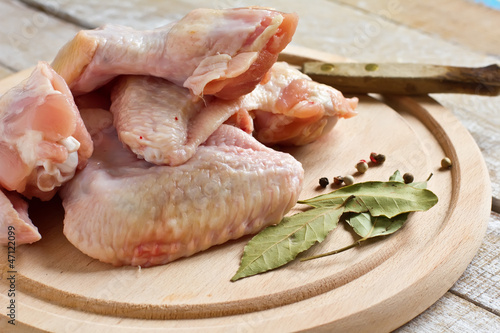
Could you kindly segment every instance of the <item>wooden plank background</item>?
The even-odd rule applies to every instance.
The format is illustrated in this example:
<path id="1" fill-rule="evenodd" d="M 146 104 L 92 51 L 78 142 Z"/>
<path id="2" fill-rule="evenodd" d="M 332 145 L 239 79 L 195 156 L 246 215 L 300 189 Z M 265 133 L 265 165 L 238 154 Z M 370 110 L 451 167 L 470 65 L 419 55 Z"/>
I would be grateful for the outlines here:
<path id="1" fill-rule="evenodd" d="M 444 0 L 439 1 L 439 6 L 436 2 L 428 1 L 405 1 L 383 0 L 370 1 L 350 0 L 338 0 L 334 2 L 342 3 L 367 12 L 383 16 L 389 15 L 388 19 L 398 24 L 410 27 L 432 35 L 436 35 L 445 40 L 459 44 L 472 50 L 495 56 L 500 54 L 500 43 L 491 43 L 499 38 L 498 29 L 492 29 L 492 25 L 498 18 L 498 13 L 493 9 L 468 1 Z M 391 13 L 388 8 L 398 8 Z M 457 31 L 457 27 L 468 27 Z"/>
<path id="2" fill-rule="evenodd" d="M 190 10 L 199 7 L 223 8 L 250 5 L 261 5 L 299 13 L 300 23 L 293 43 L 350 58 L 357 61 L 378 62 L 415 62 L 470 66 L 480 66 L 500 62 L 500 12 L 465 0 L 421 1 L 378 0 L 368 1 L 346 0 L 325 0 L 291 1 L 280 0 L 258 1 L 208 1 L 181 0 L 169 1 L 137 0 L 3 0 L 0 4 L 2 16 L 0 39 L 0 78 L 33 65 L 38 61 L 52 59 L 60 47 L 80 29 L 95 27 L 105 23 L 118 23 L 144 29 L 156 27 L 180 18 Z M 477 255 L 464 274 L 443 298 L 419 316 L 401 328 L 397 332 L 500 332 L 500 205 L 500 97 L 485 97 L 449 94 L 432 96 L 453 112 L 474 137 L 484 156 L 491 178 L 493 198 L 493 208 L 486 237 Z"/>

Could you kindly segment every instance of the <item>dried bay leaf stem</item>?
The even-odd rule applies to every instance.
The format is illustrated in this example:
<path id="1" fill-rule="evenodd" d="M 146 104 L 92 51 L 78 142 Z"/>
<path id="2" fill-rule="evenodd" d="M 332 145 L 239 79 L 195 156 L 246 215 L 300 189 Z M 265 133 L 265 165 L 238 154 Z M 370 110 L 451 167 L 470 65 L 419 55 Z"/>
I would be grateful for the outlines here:
<path id="1" fill-rule="evenodd" d="M 299 259 L 302 262 L 320 258 L 340 253 L 346 251 L 355 247 L 361 245 L 362 242 L 368 239 L 369 238 L 362 238 L 349 245 L 339 249 L 332 251 L 304 258 Z"/>

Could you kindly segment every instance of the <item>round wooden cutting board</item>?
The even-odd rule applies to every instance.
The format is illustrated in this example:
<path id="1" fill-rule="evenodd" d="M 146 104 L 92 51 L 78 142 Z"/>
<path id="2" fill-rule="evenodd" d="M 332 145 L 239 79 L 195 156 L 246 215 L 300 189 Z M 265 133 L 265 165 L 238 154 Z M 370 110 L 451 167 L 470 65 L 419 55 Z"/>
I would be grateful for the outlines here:
<path id="1" fill-rule="evenodd" d="M 357 117 L 339 121 L 333 131 L 308 146 L 286 149 L 302 163 L 305 170 L 305 181 L 301 199 L 328 192 L 336 187 L 318 188 L 318 178 L 352 174 L 357 182 L 369 180 L 388 180 L 395 170 L 413 173 L 416 180 L 424 180 L 432 173 L 428 187 L 439 197 L 439 203 L 427 212 L 413 213 L 404 227 L 392 236 L 373 241 L 337 255 L 305 262 L 295 261 L 279 269 L 233 282 L 229 281 L 238 268 L 244 246 L 250 237 L 220 245 L 198 254 L 163 266 L 150 268 L 124 267 L 116 268 L 93 259 L 81 253 L 66 240 L 62 232 L 63 209 L 57 198 L 49 203 L 31 202 L 30 214 L 42 235 L 41 242 L 16 247 L 16 319 L 21 327 L 60 332 L 131 332 L 187 330 L 209 332 L 233 331 L 240 332 L 296 331 L 381 332 L 393 330 L 415 317 L 441 297 L 461 275 L 479 248 L 485 232 L 490 210 L 491 198 L 488 173 L 481 154 L 473 139 L 452 113 L 427 96 L 414 97 L 361 95 Z M 340 248 L 358 239 L 350 230 L 341 225 L 323 241 L 300 256 L 308 256 Z M 282 59 L 297 64 L 305 57 L 326 61 L 340 61 L 338 57 L 313 51 L 290 47 Z M 365 174 L 357 174 L 354 165 L 361 159 L 368 159 L 372 151 L 386 154 L 387 160 L 383 165 L 371 167 Z M 0 287 L 0 300 L 3 309 L 8 303 L 7 260 L 4 248 L 0 261 L 3 271 Z M 29 73 L 21 72 L 0 82 L 0 90 L 4 91 Z M 439 168 L 443 156 L 449 156 L 454 164 L 451 170 Z"/>

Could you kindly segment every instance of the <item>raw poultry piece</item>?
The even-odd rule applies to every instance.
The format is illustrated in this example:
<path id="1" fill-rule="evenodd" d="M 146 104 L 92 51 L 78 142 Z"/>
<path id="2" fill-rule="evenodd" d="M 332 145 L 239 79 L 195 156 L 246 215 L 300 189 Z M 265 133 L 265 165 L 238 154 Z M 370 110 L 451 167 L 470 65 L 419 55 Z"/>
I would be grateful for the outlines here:
<path id="1" fill-rule="evenodd" d="M 138 31 L 127 27 L 115 25 L 106 25 L 98 29 L 79 32 L 74 39 L 62 48 L 52 64 L 56 71 L 63 76 L 75 94 L 89 92 L 106 83 L 118 74 L 137 74 L 158 76 L 190 89 L 195 96 L 212 95 L 227 99 L 235 98 L 251 91 L 277 59 L 278 54 L 290 42 L 298 21 L 297 15 L 256 7 L 218 10 L 212 9 L 195 9 L 178 22 L 154 30 Z"/>
<path id="2" fill-rule="evenodd" d="M 161 78 L 148 76 L 122 76 L 113 88 L 111 96 L 111 111 L 114 117 L 114 124 L 117 129 L 120 140 L 142 159 L 155 164 L 180 165 L 193 156 L 198 146 L 202 143 L 222 124 L 232 117 L 229 123 L 242 128 L 251 133 L 253 129 L 253 122 L 246 111 L 239 112 L 239 104 L 206 96 L 204 100 L 192 98 L 188 89 L 181 87 Z"/>
<path id="3" fill-rule="evenodd" d="M 335 125 L 339 118 L 349 118 L 356 115 L 355 109 L 358 103 L 358 98 L 345 98 L 341 92 L 329 86 L 312 81 L 308 76 L 284 62 L 279 62 L 274 64 L 263 80 L 253 92 L 241 98 L 242 107 L 249 111 L 254 119 L 254 136 L 261 142 L 267 145 L 277 144 L 292 145 L 303 145 L 313 142 L 321 135 L 329 131 Z"/>
<path id="4" fill-rule="evenodd" d="M 163 264 L 239 237 L 256 232 L 268 225 L 279 222 L 283 215 L 295 204 L 302 186 L 303 172 L 301 164 L 288 154 L 275 151 L 260 144 L 244 131 L 229 125 L 222 125 L 196 152 L 190 160 L 179 166 L 156 166 L 138 158 L 121 144 L 111 124 L 111 112 L 95 110 L 82 110 L 82 115 L 90 132 L 99 137 L 95 142 L 95 151 L 86 168 L 77 174 L 61 191 L 65 212 L 64 233 L 70 242 L 89 256 L 114 265 L 138 265 L 144 267 Z"/>
<path id="5" fill-rule="evenodd" d="M 223 100 L 211 97 L 193 100 L 188 90 L 161 78 L 146 76 L 124 76 L 114 85 L 111 96 L 111 109 L 120 140 L 142 159 L 155 164 L 180 165 L 193 156 L 198 146 L 205 141 L 224 121 L 252 133 L 254 126 L 250 113 L 255 119 L 255 136 L 262 142 L 268 144 L 291 144 L 300 145 L 312 142 L 334 125 L 339 117 L 347 118 L 355 115 L 354 109 L 357 105 L 357 98 L 347 99 L 336 89 L 313 81 L 307 76 L 285 63 L 275 63 L 262 82 L 249 94 L 233 100 Z"/>
<path id="6" fill-rule="evenodd" d="M 28 204 L 17 192 L 8 192 L 0 189 L 0 245 L 8 245 L 9 241 L 9 226 L 14 228 L 13 232 L 15 236 L 11 238 L 14 247 L 18 245 L 35 242 L 41 239 L 41 236 L 37 228 L 33 224 L 28 215 Z"/>
<path id="7" fill-rule="evenodd" d="M 40 62 L 33 72 L 30 77 L 8 91 L 0 98 L 0 186 L 9 191 L 16 191 L 29 198 L 38 197 L 43 200 L 48 200 L 52 197 L 59 186 L 74 176 L 75 170 L 83 168 L 93 149 L 91 138 L 84 125 L 69 89 L 64 80 L 45 62 Z"/>

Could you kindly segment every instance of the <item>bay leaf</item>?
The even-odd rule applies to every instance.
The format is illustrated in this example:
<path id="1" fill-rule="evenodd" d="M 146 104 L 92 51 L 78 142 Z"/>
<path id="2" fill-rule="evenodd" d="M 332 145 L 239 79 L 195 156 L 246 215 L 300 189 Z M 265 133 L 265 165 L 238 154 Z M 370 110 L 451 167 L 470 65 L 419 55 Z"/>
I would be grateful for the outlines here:
<path id="1" fill-rule="evenodd" d="M 421 189 L 425 189 L 427 188 L 427 184 L 431 177 L 432 177 L 432 172 L 429 177 L 428 177 L 426 181 L 417 182 L 413 182 L 407 185 L 413 186 L 412 187 Z M 399 170 L 396 170 L 393 175 L 390 176 L 389 180 L 392 181 L 396 181 L 404 183 L 404 180 Z"/>
<path id="2" fill-rule="evenodd" d="M 422 189 L 426 189 L 427 187 L 427 181 L 422 181 L 420 182 L 415 182 L 408 184 L 411 186 L 415 188 Z"/>
<path id="3" fill-rule="evenodd" d="M 298 254 L 308 249 L 317 242 L 321 242 L 325 239 L 329 232 L 337 226 L 340 218 L 344 211 L 344 206 L 342 204 L 333 206 L 311 209 L 288 217 L 284 217 L 280 223 L 276 225 L 268 227 L 252 238 L 245 247 L 239 268 L 235 275 L 230 280 L 235 281 L 239 279 L 257 274 L 282 266 L 296 258 Z"/>
<path id="4" fill-rule="evenodd" d="M 368 212 L 373 216 L 384 216 L 391 218 L 402 213 L 427 210 L 434 206 L 438 201 L 437 197 L 433 192 L 426 189 L 418 188 L 396 181 L 381 182 L 379 181 L 369 181 L 342 187 L 334 191 L 305 200 L 298 202 L 315 207 L 326 207 L 343 203 L 348 198 L 354 196 L 354 198 L 345 204 L 344 212 L 356 212 L 354 213 Z"/>
<path id="5" fill-rule="evenodd" d="M 368 213 L 356 213 L 351 215 L 346 220 L 348 223 L 358 235 L 366 239 L 379 236 L 383 236 L 391 234 L 395 232 L 401 228 L 407 220 L 409 213 L 402 213 L 390 219 L 384 216 L 373 217 Z M 407 184 L 415 188 L 422 189 L 427 189 L 427 181 L 431 178 L 429 177 L 426 181 L 416 182 Z M 389 179 L 391 181 L 396 181 L 404 183 L 404 179 L 398 169 Z"/>
<path id="6" fill-rule="evenodd" d="M 410 212 L 400 214 L 390 218 L 383 216 L 372 217 L 369 212 L 364 212 L 360 213 L 351 213 L 346 219 L 347 222 L 353 229 L 362 238 L 351 244 L 342 248 L 310 257 L 302 258 L 301 261 L 306 261 L 324 257 L 340 253 L 359 245 L 363 242 L 370 238 L 381 236 L 389 235 L 400 229 L 404 224 L 409 216 Z M 398 169 L 390 176 L 389 180 L 399 182 L 404 184 L 404 180 Z M 410 186 L 421 189 L 426 189 L 428 180 L 432 177 L 432 173 L 426 181 L 407 184 Z"/>
<path id="7" fill-rule="evenodd" d="M 351 216 L 346 220 L 358 235 L 362 237 L 362 238 L 351 244 L 342 248 L 309 257 L 303 258 L 300 261 L 307 261 L 337 254 L 348 250 L 360 245 L 368 239 L 379 236 L 383 236 L 391 234 L 395 232 L 401 228 L 407 219 L 407 218 L 410 213 L 404 213 L 396 216 L 390 219 L 384 216 L 373 217 L 367 212 L 365 213 L 358 213 L 350 214 Z"/>
<path id="8" fill-rule="evenodd" d="M 403 182 L 404 184 L 404 180 L 400 172 L 398 171 L 400 170 L 396 170 L 393 175 L 390 176 L 389 181 L 394 181 Z"/>
<path id="9" fill-rule="evenodd" d="M 365 239 L 392 234 L 401 228 L 407 220 L 409 213 L 404 213 L 396 216 L 390 219 L 384 216 L 373 217 L 368 213 L 359 213 L 355 214 L 352 214 L 346 221 L 353 229 L 357 234 Z"/>

